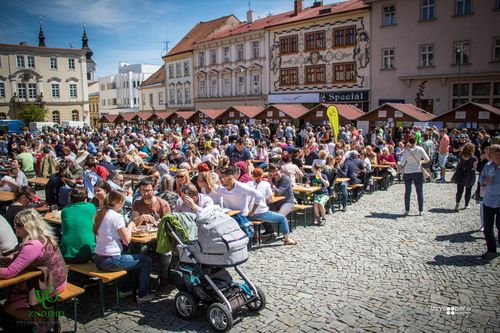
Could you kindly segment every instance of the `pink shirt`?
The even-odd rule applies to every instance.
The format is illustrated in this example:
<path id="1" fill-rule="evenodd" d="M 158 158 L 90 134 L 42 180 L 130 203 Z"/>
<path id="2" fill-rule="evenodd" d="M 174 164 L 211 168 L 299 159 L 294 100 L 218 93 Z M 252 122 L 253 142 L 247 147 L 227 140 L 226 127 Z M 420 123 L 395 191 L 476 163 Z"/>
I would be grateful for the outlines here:
<path id="1" fill-rule="evenodd" d="M 444 154 L 448 154 L 449 145 L 450 141 L 449 136 L 446 134 L 444 134 L 441 139 L 440 141 L 439 148 L 439 153 Z"/>
<path id="2" fill-rule="evenodd" d="M 24 243 L 14 261 L 10 263 L 9 267 L 4 268 L 0 268 L 0 279 L 9 279 L 14 277 L 20 274 L 24 269 L 28 268 L 31 264 L 44 255 L 44 245 L 38 240 L 29 240 Z M 62 292 L 65 288 L 67 284 L 65 280 L 64 283 L 56 287 L 57 292 Z"/>

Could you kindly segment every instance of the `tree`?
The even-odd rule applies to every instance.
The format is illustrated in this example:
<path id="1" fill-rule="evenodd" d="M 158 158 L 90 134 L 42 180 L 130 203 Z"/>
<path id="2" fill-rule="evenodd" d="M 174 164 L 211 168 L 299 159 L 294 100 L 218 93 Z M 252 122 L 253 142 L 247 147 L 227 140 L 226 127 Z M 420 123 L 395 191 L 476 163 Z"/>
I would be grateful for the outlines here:
<path id="1" fill-rule="evenodd" d="M 18 114 L 19 118 L 22 120 L 27 124 L 31 122 L 38 122 L 45 121 L 46 114 L 49 113 L 47 109 L 34 104 L 28 104 L 30 105 L 25 105 L 23 109 Z"/>

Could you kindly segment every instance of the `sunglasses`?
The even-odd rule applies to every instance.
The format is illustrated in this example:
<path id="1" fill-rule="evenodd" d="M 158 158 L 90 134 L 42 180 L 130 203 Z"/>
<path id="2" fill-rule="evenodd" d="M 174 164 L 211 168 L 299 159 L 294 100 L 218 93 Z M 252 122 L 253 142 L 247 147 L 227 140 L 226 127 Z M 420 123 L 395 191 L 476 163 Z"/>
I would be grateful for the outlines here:
<path id="1" fill-rule="evenodd" d="M 187 176 L 181 175 L 176 175 L 176 178 L 184 178 Z"/>

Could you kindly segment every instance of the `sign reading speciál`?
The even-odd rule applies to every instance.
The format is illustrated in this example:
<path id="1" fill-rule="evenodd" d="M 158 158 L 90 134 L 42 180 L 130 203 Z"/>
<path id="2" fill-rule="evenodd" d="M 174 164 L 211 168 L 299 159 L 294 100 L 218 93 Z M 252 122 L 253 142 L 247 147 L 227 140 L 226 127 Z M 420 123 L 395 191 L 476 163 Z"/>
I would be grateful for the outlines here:
<path id="1" fill-rule="evenodd" d="M 335 102 L 359 102 L 368 101 L 369 97 L 369 90 L 364 90 L 362 91 L 338 91 L 334 92 L 320 93 L 320 103 Z"/>

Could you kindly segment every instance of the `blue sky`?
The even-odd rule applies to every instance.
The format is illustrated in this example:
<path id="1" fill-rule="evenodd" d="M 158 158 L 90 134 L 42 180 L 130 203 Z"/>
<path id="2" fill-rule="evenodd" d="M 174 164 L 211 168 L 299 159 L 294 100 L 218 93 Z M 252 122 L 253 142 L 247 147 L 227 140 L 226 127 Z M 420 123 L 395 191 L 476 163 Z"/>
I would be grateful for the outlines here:
<path id="1" fill-rule="evenodd" d="M 0 14 L 0 43 L 17 44 L 21 41 L 25 41 L 30 45 L 38 45 L 38 34 L 40 15 L 43 21 L 47 47 L 69 47 L 70 43 L 75 47 L 81 48 L 81 39 L 84 23 L 87 27 L 89 45 L 94 52 L 93 58 L 97 64 L 97 76 L 111 75 L 117 72 L 118 62 L 162 64 L 161 56 L 165 54 L 165 40 L 171 41 L 171 48 L 199 21 L 207 21 L 224 15 L 233 14 L 241 20 L 245 21 L 248 8 L 248 0 L 76 0 L 2 0 L 2 10 Z M 275 14 L 293 9 L 293 0 L 251 0 L 251 6 L 258 16 L 263 17 L 270 13 Z M 313 0 L 304 0 L 304 7 L 312 5 Z M 324 4 L 338 1 L 330 0 Z"/>

